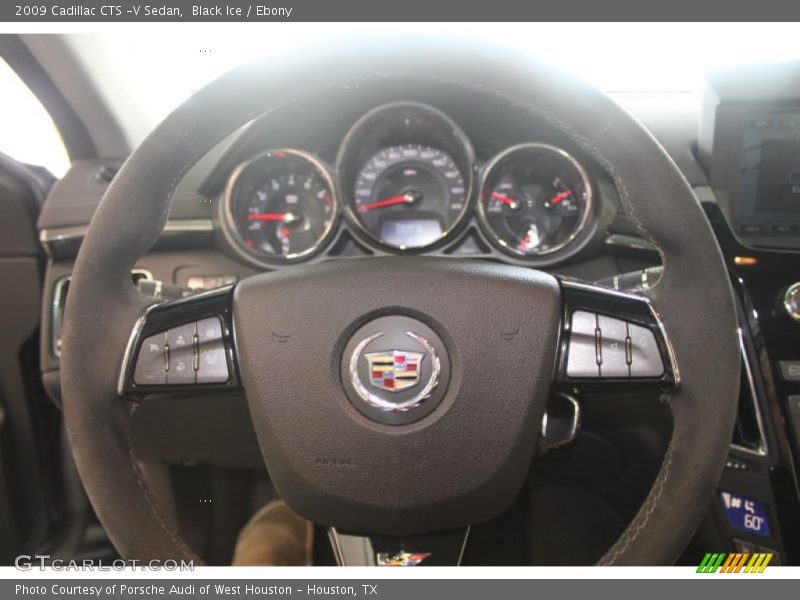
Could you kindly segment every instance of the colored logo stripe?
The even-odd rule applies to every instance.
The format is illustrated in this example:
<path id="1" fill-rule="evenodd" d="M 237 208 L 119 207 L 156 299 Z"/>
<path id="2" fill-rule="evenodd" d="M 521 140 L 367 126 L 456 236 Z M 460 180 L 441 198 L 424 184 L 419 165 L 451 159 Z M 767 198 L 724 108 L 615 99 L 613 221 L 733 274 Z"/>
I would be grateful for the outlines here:
<path id="1" fill-rule="evenodd" d="M 697 569 L 697 573 L 715 573 L 718 571 L 721 573 L 763 573 L 766 568 L 772 559 L 774 553 L 756 553 L 752 554 L 746 553 L 706 553 L 703 559 Z"/>
<path id="2" fill-rule="evenodd" d="M 696 571 L 699 573 L 715 573 L 724 560 L 726 555 L 723 553 L 707 553 Z"/>

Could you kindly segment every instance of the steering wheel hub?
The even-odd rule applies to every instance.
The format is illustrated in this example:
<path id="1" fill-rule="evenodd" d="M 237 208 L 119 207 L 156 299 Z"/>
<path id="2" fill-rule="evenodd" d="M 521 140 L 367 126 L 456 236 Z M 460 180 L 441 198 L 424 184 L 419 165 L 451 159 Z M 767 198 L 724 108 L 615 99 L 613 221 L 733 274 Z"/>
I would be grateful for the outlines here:
<path id="1" fill-rule="evenodd" d="M 420 320 L 405 316 L 393 315 L 378 318 L 361 327 L 352 337 L 345 348 L 342 359 L 342 384 L 348 397 L 356 409 L 367 417 L 382 423 L 400 425 L 417 421 L 431 413 L 445 396 L 450 376 L 450 360 L 444 344 L 438 334 Z"/>
<path id="2" fill-rule="evenodd" d="M 233 314 L 241 374 L 265 461 L 279 493 L 298 512 L 313 521 L 347 530 L 402 535 L 459 527 L 491 518 L 513 502 L 527 475 L 553 374 L 561 315 L 561 294 L 556 278 L 540 272 L 488 264 L 420 257 L 393 257 L 331 262 L 245 279 L 234 289 Z M 330 464 L 347 464 L 347 468 L 331 469 Z M 289 339 L 276 344 L 275 334 Z"/>

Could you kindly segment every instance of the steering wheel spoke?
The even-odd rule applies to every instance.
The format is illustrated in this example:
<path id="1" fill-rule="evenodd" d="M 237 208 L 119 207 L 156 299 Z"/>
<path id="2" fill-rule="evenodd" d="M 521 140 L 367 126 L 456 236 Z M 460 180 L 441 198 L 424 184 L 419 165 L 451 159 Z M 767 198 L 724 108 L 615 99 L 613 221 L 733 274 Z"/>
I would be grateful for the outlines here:
<path id="1" fill-rule="evenodd" d="M 166 303 L 151 305 L 137 322 L 131 335 L 119 378 L 119 393 L 133 398 L 157 394 L 170 394 L 214 390 L 228 390 L 240 388 L 232 324 L 232 309 L 233 285 Z"/>
<path id="2" fill-rule="evenodd" d="M 561 281 L 564 307 L 562 331 L 556 368 L 555 385 L 556 390 L 601 390 L 633 388 L 673 388 L 679 385 L 679 375 L 669 339 L 658 315 L 648 297 L 566 279 Z"/>

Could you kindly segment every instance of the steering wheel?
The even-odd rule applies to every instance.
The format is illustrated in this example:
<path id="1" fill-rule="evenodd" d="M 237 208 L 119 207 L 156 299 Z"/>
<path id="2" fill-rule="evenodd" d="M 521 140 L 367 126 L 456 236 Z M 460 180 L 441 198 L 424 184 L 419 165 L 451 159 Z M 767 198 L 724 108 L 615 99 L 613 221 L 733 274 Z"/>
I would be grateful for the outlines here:
<path id="1" fill-rule="evenodd" d="M 79 473 L 98 516 L 122 557 L 142 559 L 199 559 L 157 505 L 139 469 L 129 435 L 131 419 L 140 401 L 157 402 L 178 391 L 244 390 L 268 472 L 281 497 L 299 514 L 332 530 L 398 538 L 460 529 L 492 518 L 510 505 L 528 476 L 548 397 L 555 388 L 620 390 L 652 387 L 660 391 L 671 412 L 674 427 L 660 470 L 642 507 L 600 564 L 671 564 L 684 548 L 706 510 L 722 471 L 735 417 L 739 363 L 734 303 L 726 269 L 709 223 L 683 176 L 661 147 L 642 126 L 600 91 L 508 49 L 476 43 L 413 37 L 390 46 L 375 40 L 331 45 L 235 69 L 196 93 L 163 121 L 122 166 L 98 208 L 77 257 L 63 327 L 62 385 L 65 422 Z M 406 81 L 410 84 L 467 91 L 500 99 L 562 130 L 614 178 L 626 213 L 659 252 L 665 269 L 657 285 L 642 293 L 628 294 L 564 279 L 533 269 L 456 259 L 407 256 L 332 261 L 256 275 L 231 287 L 156 305 L 132 287 L 129 272 L 160 236 L 176 186 L 191 166 L 217 143 L 254 118 L 306 97 Z M 622 369 L 599 356 L 603 345 L 616 340 L 625 349 Z"/>

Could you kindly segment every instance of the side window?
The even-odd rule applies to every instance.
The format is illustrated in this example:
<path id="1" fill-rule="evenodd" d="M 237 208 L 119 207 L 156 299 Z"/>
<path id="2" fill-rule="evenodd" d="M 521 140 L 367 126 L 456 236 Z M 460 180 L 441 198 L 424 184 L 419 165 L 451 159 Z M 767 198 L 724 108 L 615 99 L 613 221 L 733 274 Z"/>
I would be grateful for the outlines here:
<path id="1" fill-rule="evenodd" d="M 0 152 L 22 162 L 47 168 L 55 177 L 62 177 L 71 163 L 60 135 L 52 119 L 36 97 L 4 60 L 0 59 Z"/>

